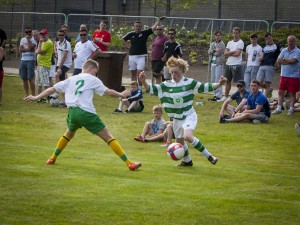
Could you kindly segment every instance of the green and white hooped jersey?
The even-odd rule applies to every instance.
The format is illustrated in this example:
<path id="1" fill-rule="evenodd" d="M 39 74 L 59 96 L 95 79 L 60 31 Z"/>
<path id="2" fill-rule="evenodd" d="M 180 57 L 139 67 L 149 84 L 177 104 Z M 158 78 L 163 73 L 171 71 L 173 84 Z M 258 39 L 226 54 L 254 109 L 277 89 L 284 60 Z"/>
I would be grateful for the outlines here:
<path id="1" fill-rule="evenodd" d="M 189 78 L 183 77 L 177 84 L 174 80 L 168 81 L 163 82 L 163 83 L 150 86 L 149 94 L 158 96 L 164 109 L 170 118 L 178 119 L 179 120 L 183 120 L 189 115 L 195 112 L 193 106 L 193 102 L 195 94 L 199 93 L 210 92 L 214 90 L 212 83 L 202 83 L 196 80 Z"/>

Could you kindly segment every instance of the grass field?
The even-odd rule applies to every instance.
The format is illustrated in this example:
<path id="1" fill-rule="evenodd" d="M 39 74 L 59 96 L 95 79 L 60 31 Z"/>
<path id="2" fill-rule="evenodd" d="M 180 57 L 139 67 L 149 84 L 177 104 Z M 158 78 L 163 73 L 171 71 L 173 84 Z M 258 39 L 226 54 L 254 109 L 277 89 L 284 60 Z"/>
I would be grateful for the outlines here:
<path id="1" fill-rule="evenodd" d="M 145 122 L 152 119 L 151 107 L 158 102 L 158 98 L 144 94 L 146 108 L 143 113 L 115 115 L 111 113 L 118 104 L 118 99 L 95 96 L 95 104 L 97 111 L 111 132 L 122 145 L 131 159 L 142 162 L 143 166 L 139 171 L 129 171 L 123 163 L 102 140 L 83 129 L 79 130 L 74 138 L 60 156 L 54 166 L 47 166 L 46 161 L 52 153 L 58 140 L 66 128 L 65 119 L 67 108 L 53 108 L 35 103 L 26 103 L 21 100 L 24 94 L 21 80 L 17 77 L 5 77 L 3 86 L 3 99 L 0 113 L 0 225 L 129 225 L 203 225 L 217 224 L 244 225 L 252 224 L 259 225 L 278 224 L 295 225 L 300 223 L 300 138 L 294 130 L 294 122 L 300 122 L 300 113 L 290 117 L 285 114 L 273 116 L 268 124 L 218 124 L 218 113 L 221 103 L 212 103 L 207 101 L 208 95 L 198 95 L 195 101 L 203 101 L 205 106 L 195 106 L 199 119 L 195 134 L 219 160 L 217 165 L 212 165 L 198 152 L 190 146 L 194 166 L 190 168 L 180 168 L 173 166 L 177 163 L 169 159 L 159 143 L 137 143 L 132 138 L 140 133 Z"/>

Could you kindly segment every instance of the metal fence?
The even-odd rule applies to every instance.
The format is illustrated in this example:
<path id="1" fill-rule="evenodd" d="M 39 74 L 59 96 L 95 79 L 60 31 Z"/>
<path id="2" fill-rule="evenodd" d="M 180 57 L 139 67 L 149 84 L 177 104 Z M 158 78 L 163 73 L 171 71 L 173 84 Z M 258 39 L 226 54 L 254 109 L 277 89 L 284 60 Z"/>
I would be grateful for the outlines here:
<path id="1" fill-rule="evenodd" d="M 300 28 L 300 22 L 294 22 L 280 21 L 276 21 L 272 23 L 271 28 L 271 34 L 272 32 L 272 31 L 278 29 L 282 28 L 286 28 L 290 30 L 297 28 Z"/>

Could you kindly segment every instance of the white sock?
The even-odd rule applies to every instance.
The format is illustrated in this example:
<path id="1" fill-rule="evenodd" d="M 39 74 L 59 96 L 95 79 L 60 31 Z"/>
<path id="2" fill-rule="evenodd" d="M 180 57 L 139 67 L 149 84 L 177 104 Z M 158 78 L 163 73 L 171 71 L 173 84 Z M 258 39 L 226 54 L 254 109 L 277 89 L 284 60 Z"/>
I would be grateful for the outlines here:
<path id="1" fill-rule="evenodd" d="M 202 154 L 207 158 L 209 158 L 211 155 L 206 148 L 202 151 Z"/>
<path id="2" fill-rule="evenodd" d="M 192 160 L 190 156 L 190 154 L 188 154 L 188 155 L 183 157 L 182 161 L 188 163 L 186 162 L 190 162 Z M 183 146 L 186 153 L 187 150 L 188 152 L 188 146 L 185 141 Z"/>

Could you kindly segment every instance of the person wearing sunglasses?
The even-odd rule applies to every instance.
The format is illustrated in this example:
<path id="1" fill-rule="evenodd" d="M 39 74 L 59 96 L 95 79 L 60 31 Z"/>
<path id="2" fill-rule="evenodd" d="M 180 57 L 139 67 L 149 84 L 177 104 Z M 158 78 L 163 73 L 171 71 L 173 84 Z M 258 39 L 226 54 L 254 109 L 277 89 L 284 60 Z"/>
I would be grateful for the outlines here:
<path id="1" fill-rule="evenodd" d="M 74 68 L 73 75 L 76 75 L 82 72 L 82 66 L 85 61 L 89 59 L 96 59 L 99 55 L 101 52 L 101 51 L 97 45 L 93 42 L 89 40 L 88 39 L 88 31 L 85 29 L 81 29 L 80 32 L 80 41 L 76 43 L 75 47 L 73 51 L 74 64 Z"/>
<path id="2" fill-rule="evenodd" d="M 37 45 L 37 43 L 34 38 L 32 34 L 32 30 L 31 27 L 26 27 L 25 30 L 25 36 L 21 39 L 19 47 L 19 52 L 21 52 L 20 72 L 20 76 L 23 81 L 23 87 L 25 92 L 25 96 L 29 96 L 29 88 L 30 86 L 31 94 L 35 96 L 35 85 L 34 78 L 35 58 L 35 49 Z"/>
<path id="3" fill-rule="evenodd" d="M 168 33 L 169 41 L 165 42 L 164 47 L 164 56 L 162 57 L 162 61 L 166 63 L 171 56 L 175 57 L 176 58 L 181 58 L 182 56 L 182 48 L 179 42 L 176 41 L 176 33 L 175 29 L 171 28 L 168 31 Z M 167 66 L 164 66 L 164 78 L 165 80 L 169 80 L 171 79 L 171 75 Z"/>

